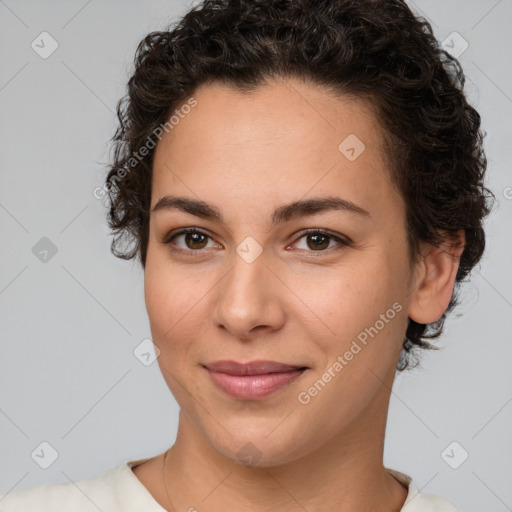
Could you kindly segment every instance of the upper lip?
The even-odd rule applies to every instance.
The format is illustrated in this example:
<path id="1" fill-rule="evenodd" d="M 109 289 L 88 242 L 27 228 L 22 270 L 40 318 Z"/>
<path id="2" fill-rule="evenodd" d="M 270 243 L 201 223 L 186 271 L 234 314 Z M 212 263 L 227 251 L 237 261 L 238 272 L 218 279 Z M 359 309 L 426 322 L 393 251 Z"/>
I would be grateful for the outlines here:
<path id="1" fill-rule="evenodd" d="M 256 375 L 285 372 L 301 369 L 305 369 L 306 367 L 302 365 L 293 365 L 274 361 L 264 360 L 260 360 L 243 363 L 230 360 L 224 360 L 207 363 L 204 366 L 210 370 L 224 373 L 232 375 Z"/>

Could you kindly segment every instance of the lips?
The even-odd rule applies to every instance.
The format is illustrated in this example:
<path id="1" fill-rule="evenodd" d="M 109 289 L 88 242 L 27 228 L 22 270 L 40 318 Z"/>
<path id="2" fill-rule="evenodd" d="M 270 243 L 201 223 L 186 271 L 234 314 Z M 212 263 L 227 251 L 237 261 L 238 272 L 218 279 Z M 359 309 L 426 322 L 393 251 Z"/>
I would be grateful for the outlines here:
<path id="1" fill-rule="evenodd" d="M 230 360 L 224 360 L 204 364 L 205 367 L 212 371 L 224 373 L 230 375 L 240 376 L 255 375 L 261 375 L 273 373 L 282 373 L 305 369 L 306 367 L 302 365 L 292 365 L 273 361 L 263 360 L 254 361 L 246 363 L 240 363 Z"/>
<path id="2" fill-rule="evenodd" d="M 247 363 L 239 363 L 235 361 L 217 361 L 203 365 L 207 369 L 211 379 L 215 386 L 231 397 L 240 400 L 258 400 L 268 396 L 282 388 L 289 386 L 303 374 L 307 367 L 299 365 L 293 365 L 272 361 L 254 361 Z"/>

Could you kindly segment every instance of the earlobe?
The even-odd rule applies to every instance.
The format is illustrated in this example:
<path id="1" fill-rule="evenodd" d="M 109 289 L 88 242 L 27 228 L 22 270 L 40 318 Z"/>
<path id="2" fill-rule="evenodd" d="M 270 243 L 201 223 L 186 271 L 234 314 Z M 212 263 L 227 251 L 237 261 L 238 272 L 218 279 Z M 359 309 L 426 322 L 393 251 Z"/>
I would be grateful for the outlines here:
<path id="1" fill-rule="evenodd" d="M 418 323 L 427 324 L 437 321 L 443 314 L 447 308 L 451 299 L 462 253 L 465 245 L 465 235 L 464 230 L 459 230 L 456 235 L 451 236 L 439 247 L 428 244 L 422 253 L 421 259 L 418 265 L 417 276 L 411 296 L 408 315 L 413 320 Z"/>

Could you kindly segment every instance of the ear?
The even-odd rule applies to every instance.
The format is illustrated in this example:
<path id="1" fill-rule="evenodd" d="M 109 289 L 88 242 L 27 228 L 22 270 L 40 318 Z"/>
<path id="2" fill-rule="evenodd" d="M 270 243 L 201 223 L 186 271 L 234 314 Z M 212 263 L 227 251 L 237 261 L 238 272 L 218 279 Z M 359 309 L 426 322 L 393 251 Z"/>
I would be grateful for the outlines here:
<path id="1" fill-rule="evenodd" d="M 464 230 L 459 230 L 456 235 L 450 236 L 447 241 L 439 247 L 424 243 L 422 247 L 422 255 L 416 265 L 415 274 L 408 313 L 409 318 L 420 324 L 428 324 L 437 321 L 443 314 L 447 308 L 452 296 L 461 255 L 465 246 L 465 235 Z"/>

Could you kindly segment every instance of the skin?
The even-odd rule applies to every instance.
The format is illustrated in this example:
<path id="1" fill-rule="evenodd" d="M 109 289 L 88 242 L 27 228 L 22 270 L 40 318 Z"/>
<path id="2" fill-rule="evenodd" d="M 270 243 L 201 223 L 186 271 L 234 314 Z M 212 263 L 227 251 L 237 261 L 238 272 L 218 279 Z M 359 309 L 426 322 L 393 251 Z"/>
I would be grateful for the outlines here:
<path id="1" fill-rule="evenodd" d="M 422 259 L 412 267 L 407 256 L 404 201 L 391 184 L 377 118 L 365 100 L 333 95 L 322 88 L 294 79 L 277 79 L 247 95 L 223 84 L 207 84 L 193 92 L 198 105 L 162 138 L 155 149 L 151 207 L 165 194 L 204 201 L 216 207 L 224 218 L 224 223 L 174 209 L 152 211 L 145 275 L 145 298 L 153 341 L 160 351 L 158 361 L 165 380 L 180 407 L 178 435 L 168 454 L 165 476 L 172 505 L 164 488 L 163 453 L 132 469 L 160 505 L 168 510 L 251 511 L 401 510 L 408 490 L 383 468 L 383 447 L 390 392 L 409 317 L 424 324 L 440 319 L 451 298 L 463 242 L 463 231 L 459 232 L 459 248 L 422 246 Z M 215 387 L 202 364 L 222 359 L 249 360 L 266 359 L 309 367 L 298 380 L 262 400 L 238 401 Z M 298 393 L 306 391 L 348 350 L 358 334 L 374 324 L 397 302 L 403 307 L 306 406 L 297 400 Z M 295 201 L 328 196 L 343 197 L 368 211 L 370 216 L 339 210 L 324 211 L 271 225 L 271 215 L 277 207 Z M 367 147 L 355 161 L 349 161 L 337 148 L 349 134 L 355 134 Z M 250 235 L 264 251 L 250 264 L 235 250 Z M 347 247 L 328 237 L 319 239 L 320 250 L 303 231 L 318 227 L 353 242 Z M 178 237 L 168 244 L 162 243 L 168 233 L 192 226 L 207 232 L 207 239 Z M 236 453 L 250 441 L 260 457 L 254 466 L 244 465 Z"/>

